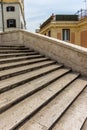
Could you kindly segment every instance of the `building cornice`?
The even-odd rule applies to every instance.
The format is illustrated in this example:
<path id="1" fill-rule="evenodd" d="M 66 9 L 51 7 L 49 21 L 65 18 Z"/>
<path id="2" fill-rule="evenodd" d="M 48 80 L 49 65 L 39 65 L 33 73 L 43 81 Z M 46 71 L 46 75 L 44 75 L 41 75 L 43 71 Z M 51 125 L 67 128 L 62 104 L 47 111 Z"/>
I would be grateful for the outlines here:
<path id="1" fill-rule="evenodd" d="M 80 20 L 79 19 L 78 26 L 82 26 L 86 24 L 87 26 L 87 17 L 84 18 Z"/>
<path id="2" fill-rule="evenodd" d="M 64 21 L 65 22 L 61 21 L 57 22 L 59 21 L 53 21 L 51 22 L 44 27 L 45 28 L 40 29 L 40 33 L 42 33 L 52 28 L 66 28 L 64 27 L 69 28 L 67 27 L 73 28 L 77 28 L 78 24 L 77 26 L 78 22 L 74 21 L 76 22 Z"/>

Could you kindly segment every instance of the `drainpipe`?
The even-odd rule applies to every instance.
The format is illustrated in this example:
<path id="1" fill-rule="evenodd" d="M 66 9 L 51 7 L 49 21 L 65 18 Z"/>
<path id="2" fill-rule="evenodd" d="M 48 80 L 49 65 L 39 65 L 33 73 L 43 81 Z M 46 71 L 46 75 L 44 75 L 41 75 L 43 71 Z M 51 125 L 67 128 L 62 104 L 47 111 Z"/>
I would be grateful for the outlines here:
<path id="1" fill-rule="evenodd" d="M 5 31 L 4 26 L 4 18 L 3 5 L 3 0 L 1 0 L 1 5 L 2 17 L 2 23 L 3 33 Z"/>

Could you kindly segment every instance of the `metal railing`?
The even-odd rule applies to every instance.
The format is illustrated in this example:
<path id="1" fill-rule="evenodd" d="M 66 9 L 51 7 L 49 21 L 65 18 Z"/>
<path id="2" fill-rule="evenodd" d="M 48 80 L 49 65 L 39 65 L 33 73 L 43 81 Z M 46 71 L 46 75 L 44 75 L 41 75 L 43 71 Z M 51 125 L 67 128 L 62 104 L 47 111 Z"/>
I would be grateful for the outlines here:
<path id="1" fill-rule="evenodd" d="M 77 16 L 78 14 L 78 18 L 79 20 L 84 18 L 87 17 L 87 9 L 80 9 L 82 10 L 78 10 L 76 13 Z"/>

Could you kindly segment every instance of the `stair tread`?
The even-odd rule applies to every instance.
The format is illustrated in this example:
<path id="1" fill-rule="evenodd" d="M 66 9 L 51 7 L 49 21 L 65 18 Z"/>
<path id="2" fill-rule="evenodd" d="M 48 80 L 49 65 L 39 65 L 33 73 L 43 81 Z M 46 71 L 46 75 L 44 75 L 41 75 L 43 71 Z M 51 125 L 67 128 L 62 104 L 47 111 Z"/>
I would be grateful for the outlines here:
<path id="1" fill-rule="evenodd" d="M 61 66 L 62 65 L 51 65 L 43 68 L 41 68 L 37 70 L 31 71 L 33 72 L 27 72 L 29 73 L 19 75 L 5 80 L 3 81 L 5 82 L 1 81 L 0 82 L 0 91 L 5 88 L 7 88 L 5 87 L 16 83 L 27 79 L 28 78 L 32 77 L 33 79 L 33 77 L 38 75 L 41 74 L 42 74 L 53 69 L 55 69 Z"/>
<path id="2" fill-rule="evenodd" d="M 41 90 L 35 94 L 30 97 L 27 98 L 13 107 L 6 111 L 0 115 L 1 121 L 0 119 L 0 124 L 3 124 L 0 127 L 0 129 L 5 129 L 3 130 L 10 129 L 11 129 L 18 125 L 22 121 L 30 115 L 42 105 L 49 99 L 54 95 L 55 95 L 54 88 L 53 91 L 48 89 L 48 87 Z M 42 122 L 45 127 L 47 124 L 47 128 L 51 122 L 55 120 L 54 119 L 58 117 L 63 110 L 64 112 L 64 110 L 69 104 L 77 95 L 84 87 L 85 83 L 86 85 L 85 81 L 84 81 L 80 79 L 79 79 L 72 84 L 75 84 L 69 87 L 65 89 L 67 90 L 62 92 L 52 101 L 50 101 L 52 102 L 45 107 L 49 106 L 47 110 L 46 111 L 47 115 L 42 115 L 47 119 L 45 120 L 40 120 L 40 122 Z M 45 108 L 41 109 L 44 110 L 43 112 L 45 113 Z M 48 118 L 50 115 L 53 119 Z M 54 115 L 53 112 L 54 114 L 57 110 L 57 114 Z M 53 83 L 52 85 L 49 86 L 52 87 L 53 87 Z M 62 108 L 62 104 L 63 106 L 65 108 Z M 47 111 L 50 109 L 52 111 Z M 78 87 L 78 88 L 75 87 L 79 86 Z M 71 92 L 73 91 L 74 93 Z M 66 99 L 67 97 L 67 101 Z M 49 119 L 49 123 L 48 121 Z M 55 108 L 57 109 L 54 109 Z M 45 122 L 45 125 L 44 124 Z"/>
<path id="3" fill-rule="evenodd" d="M 1 94 L 0 97 L 0 109 L 4 107 L 5 107 L 5 106 L 10 104 L 24 95 L 25 95 L 34 91 L 40 88 L 43 88 L 43 84 L 44 85 L 48 83 L 54 79 L 55 79 L 65 73 L 66 73 L 66 70 L 64 69 L 60 69 L 58 70 L 57 70 L 53 72 L 51 72 L 51 73 L 39 78 L 32 81 L 28 83 L 23 85 L 20 87 L 20 86 L 11 90 L 10 90 L 7 92 Z M 69 74 L 63 77 L 66 79 L 66 82 L 66 83 L 69 82 L 76 78 L 79 74 L 75 74 L 71 73 L 73 74 Z M 64 80 L 62 84 L 64 84 L 65 82 L 64 82 L 65 80 L 63 79 Z M 55 85 L 55 89 L 57 89 L 56 87 L 56 83 Z M 61 82 L 61 79 L 60 80 Z"/>
<path id="4" fill-rule="evenodd" d="M 0 77 L 6 75 L 13 73 L 14 73 L 28 69 L 29 69 L 43 65 L 54 63 L 53 61 L 44 61 L 46 62 L 36 63 L 32 65 L 33 64 L 20 67 L 14 68 L 7 70 L 2 71 L 4 70 L 2 70 L 0 74 Z M 25 69 L 25 67 L 26 67 L 26 68 Z"/>
<path id="5" fill-rule="evenodd" d="M 50 129 L 51 125 L 58 119 L 65 110 L 71 103 L 82 90 L 87 83 L 87 82 L 84 81 L 80 79 L 78 79 L 75 81 L 70 85 L 62 92 L 56 97 L 47 105 L 33 117 L 22 126 L 22 128 L 20 128 L 20 130 L 29 128 L 33 130 L 33 126 L 34 127 L 39 130 L 42 130 L 43 126 L 48 129 Z M 67 129 L 65 126 L 63 130 L 68 130 L 69 130 L 68 127 L 69 123 L 67 126 Z M 80 114 L 84 116 L 87 113 L 86 110 L 84 114 L 84 112 Z M 58 128 L 60 129 L 59 130 L 62 130 L 61 127 L 55 127 L 57 128 L 57 130 L 59 129 Z M 67 114 L 65 119 L 66 121 L 66 117 L 68 120 L 68 114 Z M 69 118 L 69 122 L 68 123 L 71 122 L 71 118 Z M 85 111 L 87 107 L 87 106 L 86 105 L 84 109 Z M 39 95 L 42 99 L 42 95 L 40 94 Z M 40 128 L 37 126 L 40 125 Z M 63 125 L 62 123 L 61 126 Z M 85 103 L 83 104 L 85 105 Z M 67 121 L 65 122 L 67 123 Z M 74 128 L 73 130 L 75 130 Z M 45 95 L 44 96 L 45 98 Z M 85 98 L 86 100 L 86 97 Z M 73 108 L 72 109 L 73 111 Z"/>
<path id="6" fill-rule="evenodd" d="M 55 126 L 53 129 L 54 130 L 58 130 L 58 129 L 62 130 L 66 130 L 64 129 L 69 130 L 69 129 L 76 130 L 80 130 L 80 129 L 83 124 L 85 119 L 86 119 L 87 115 L 87 86 L 85 90 L 81 95 L 80 97 L 79 95 L 79 97 L 72 105 L 68 111 L 67 109 L 67 111 L 64 115 Z M 86 128 L 87 130 L 87 125 L 85 128 L 86 123 L 84 126 L 84 130 Z M 73 125 L 73 129 L 72 127 Z"/>

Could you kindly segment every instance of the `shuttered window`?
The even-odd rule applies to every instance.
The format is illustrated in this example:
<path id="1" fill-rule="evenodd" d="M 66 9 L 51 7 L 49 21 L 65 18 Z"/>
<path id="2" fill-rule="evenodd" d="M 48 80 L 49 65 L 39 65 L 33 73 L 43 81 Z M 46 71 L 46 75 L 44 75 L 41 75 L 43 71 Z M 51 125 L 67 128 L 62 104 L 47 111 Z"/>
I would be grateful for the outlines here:
<path id="1" fill-rule="evenodd" d="M 62 32 L 62 40 L 66 41 L 70 41 L 70 29 L 63 29 Z"/>

